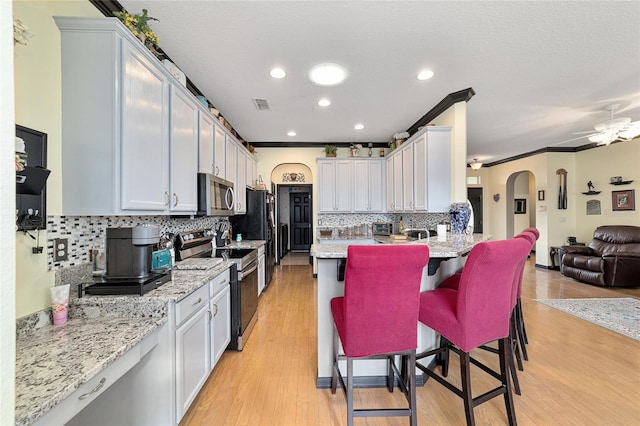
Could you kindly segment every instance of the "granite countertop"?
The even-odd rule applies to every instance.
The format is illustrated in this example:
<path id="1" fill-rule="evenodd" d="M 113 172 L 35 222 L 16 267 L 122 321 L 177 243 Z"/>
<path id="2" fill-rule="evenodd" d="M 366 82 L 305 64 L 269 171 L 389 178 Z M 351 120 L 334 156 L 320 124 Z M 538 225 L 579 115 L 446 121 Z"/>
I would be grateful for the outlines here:
<path id="1" fill-rule="evenodd" d="M 70 319 L 65 326 L 48 325 L 29 333 L 28 338 L 21 338 L 16 340 L 15 424 L 20 426 L 32 423 L 65 399 L 83 384 L 94 377 L 167 321 L 167 317 L 157 318 L 104 318 L 87 320 L 83 318 Z"/>
<path id="2" fill-rule="evenodd" d="M 218 249 L 231 248 L 252 249 L 256 249 L 266 244 L 266 240 L 242 240 L 241 242 L 231 241 L 228 245 L 221 247 L 217 247 Z"/>
<path id="3" fill-rule="evenodd" d="M 427 244 L 430 249 L 430 258 L 452 258 L 460 256 L 468 252 L 477 243 L 491 239 L 491 235 L 487 234 L 457 235 L 448 233 L 446 239 L 441 240 L 437 237 L 432 237 L 428 239 L 416 240 L 391 240 L 391 237 L 378 236 L 373 237 L 378 243 L 387 244 Z M 310 255 L 320 259 L 335 258 L 346 258 L 348 244 L 312 244 Z"/>
<path id="4" fill-rule="evenodd" d="M 43 320 L 41 315 L 25 327 L 19 327 L 16 343 L 16 425 L 29 425 L 53 408 L 81 386 L 107 367 L 159 327 L 167 322 L 167 303 L 180 301 L 229 268 L 233 262 L 224 261 L 211 268 L 192 270 L 172 270 L 172 280 L 143 295 L 101 296 L 90 295 L 70 299 L 69 320 L 65 326 L 50 325 L 50 319 Z M 34 324 L 49 320 L 49 325 Z"/>

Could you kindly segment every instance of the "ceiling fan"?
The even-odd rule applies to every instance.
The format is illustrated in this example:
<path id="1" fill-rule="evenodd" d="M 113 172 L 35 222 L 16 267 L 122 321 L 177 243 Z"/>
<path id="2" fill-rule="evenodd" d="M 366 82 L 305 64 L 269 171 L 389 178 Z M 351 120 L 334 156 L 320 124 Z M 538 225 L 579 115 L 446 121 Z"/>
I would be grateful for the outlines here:
<path id="1" fill-rule="evenodd" d="M 602 109 L 609 112 L 611 117 L 607 120 L 594 125 L 595 132 L 592 131 L 580 133 L 590 133 L 583 137 L 587 137 L 589 141 L 597 143 L 599 145 L 607 145 L 616 140 L 630 140 L 640 136 L 640 121 L 633 121 L 628 117 L 614 117 L 614 113 L 620 106 L 620 104 L 611 104 Z"/>

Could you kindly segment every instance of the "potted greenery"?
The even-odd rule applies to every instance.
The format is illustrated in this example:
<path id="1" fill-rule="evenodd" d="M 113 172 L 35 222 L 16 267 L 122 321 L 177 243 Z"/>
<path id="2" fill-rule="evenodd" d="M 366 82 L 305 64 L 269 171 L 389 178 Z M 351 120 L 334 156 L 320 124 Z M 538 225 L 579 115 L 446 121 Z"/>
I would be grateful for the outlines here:
<path id="1" fill-rule="evenodd" d="M 337 147 L 334 145 L 325 145 L 324 149 L 326 157 L 336 157 L 337 155 Z"/>
<path id="2" fill-rule="evenodd" d="M 127 11 L 119 12 L 113 12 L 114 16 L 116 16 L 136 37 L 140 39 L 145 46 L 156 56 L 160 55 L 156 49 L 159 48 L 159 38 L 154 33 L 149 25 L 149 21 L 158 21 L 158 19 L 148 16 L 148 9 L 142 9 L 142 14 L 131 14 Z"/>

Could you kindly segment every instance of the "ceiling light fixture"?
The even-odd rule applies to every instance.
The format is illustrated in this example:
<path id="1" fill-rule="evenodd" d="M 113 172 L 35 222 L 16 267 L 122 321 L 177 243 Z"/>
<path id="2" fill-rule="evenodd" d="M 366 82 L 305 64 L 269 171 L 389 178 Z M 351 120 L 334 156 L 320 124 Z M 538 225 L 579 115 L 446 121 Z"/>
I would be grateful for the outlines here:
<path id="1" fill-rule="evenodd" d="M 293 136 L 296 136 L 296 132 L 294 131 L 290 131 L 286 134 L 291 137 Z"/>
<path id="2" fill-rule="evenodd" d="M 273 78 L 277 79 L 281 79 L 285 77 L 286 76 L 286 72 L 283 69 L 279 68 L 274 68 L 270 70 L 269 75 Z"/>
<path id="3" fill-rule="evenodd" d="M 346 78 L 347 74 L 345 68 L 340 65 L 333 63 L 323 63 L 313 67 L 309 73 L 310 80 L 316 84 L 324 86 L 333 86 L 342 83 Z"/>
<path id="4" fill-rule="evenodd" d="M 434 72 L 430 70 L 423 70 L 417 74 L 416 78 L 421 81 L 430 79 L 431 78 L 434 76 Z"/>
<path id="5" fill-rule="evenodd" d="M 359 123 L 354 126 L 354 129 L 359 130 L 360 130 L 364 129 L 364 125 Z"/>
<path id="6" fill-rule="evenodd" d="M 316 103 L 320 106 L 325 107 L 331 105 L 331 104 L 330 100 L 329 100 L 325 98 L 321 99 Z"/>
<path id="7" fill-rule="evenodd" d="M 477 157 L 476 159 L 475 157 L 472 162 L 468 165 L 470 166 L 472 170 L 478 170 L 482 167 L 483 163 L 478 161 Z"/>
<path id="8" fill-rule="evenodd" d="M 630 117 L 620 117 L 614 118 L 614 113 L 620 106 L 620 104 L 612 104 L 602 108 L 605 110 L 610 112 L 610 119 L 595 125 L 594 128 L 598 133 L 589 135 L 588 140 L 596 143 L 599 145 L 608 145 L 617 139 L 630 140 L 640 136 L 640 121 L 632 122 Z"/>

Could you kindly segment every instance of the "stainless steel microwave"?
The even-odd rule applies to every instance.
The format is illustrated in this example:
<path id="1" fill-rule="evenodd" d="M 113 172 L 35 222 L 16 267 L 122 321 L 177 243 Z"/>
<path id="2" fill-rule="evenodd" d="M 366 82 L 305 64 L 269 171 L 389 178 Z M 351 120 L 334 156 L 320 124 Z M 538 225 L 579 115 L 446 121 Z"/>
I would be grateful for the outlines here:
<path id="1" fill-rule="evenodd" d="M 229 216 L 234 214 L 234 183 L 208 173 L 198 173 L 197 178 L 198 204 L 197 215 L 202 216 Z"/>

